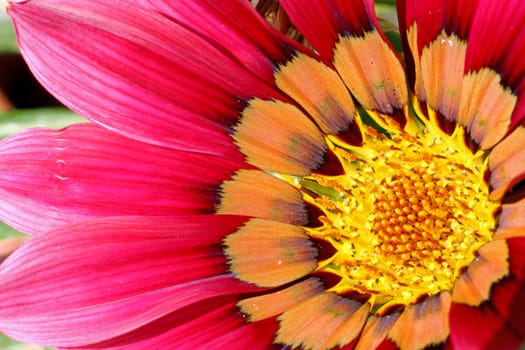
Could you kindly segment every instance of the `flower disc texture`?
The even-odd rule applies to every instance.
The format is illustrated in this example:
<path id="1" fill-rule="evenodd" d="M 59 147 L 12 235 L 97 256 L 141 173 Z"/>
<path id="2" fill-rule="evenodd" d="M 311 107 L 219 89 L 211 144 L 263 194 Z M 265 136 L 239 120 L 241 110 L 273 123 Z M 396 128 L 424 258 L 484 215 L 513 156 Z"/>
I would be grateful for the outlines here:
<path id="1" fill-rule="evenodd" d="M 28 0 L 8 3 L 23 57 L 39 81 L 64 104 L 90 121 L 60 130 L 34 128 L 0 141 L 0 218 L 14 228 L 34 236 L 0 266 L 0 330 L 15 339 L 62 349 L 267 349 L 271 348 L 344 349 L 518 349 L 525 339 L 525 126 L 524 90 L 525 6 L 522 1 L 397 1 L 399 31 L 376 17 L 373 0 L 259 1 L 255 9 L 249 1 L 135 1 Z"/>

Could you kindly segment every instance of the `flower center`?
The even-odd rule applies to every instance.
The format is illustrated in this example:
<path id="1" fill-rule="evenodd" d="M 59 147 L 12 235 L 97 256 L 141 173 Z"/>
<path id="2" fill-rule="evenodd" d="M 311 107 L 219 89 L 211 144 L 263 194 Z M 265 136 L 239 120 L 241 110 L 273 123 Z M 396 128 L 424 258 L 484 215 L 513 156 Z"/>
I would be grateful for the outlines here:
<path id="1" fill-rule="evenodd" d="M 336 155 L 344 170 L 344 174 L 335 176 L 316 174 L 304 177 L 282 177 L 301 191 L 304 200 L 322 211 L 319 218 L 321 225 L 306 230 L 310 237 L 327 242 L 336 249 L 334 254 L 318 263 L 316 273 L 336 275 L 338 282 L 329 289 L 341 295 L 361 295 L 374 306 L 374 311 L 382 313 L 396 306 L 412 304 L 421 299 L 452 288 L 455 280 L 475 258 L 479 248 L 491 240 L 496 223 L 495 217 L 499 204 L 488 200 L 489 189 L 485 180 L 486 156 L 483 151 L 474 152 L 466 146 L 463 128 L 459 127 L 450 135 L 443 132 L 435 120 L 409 116 L 409 122 L 402 128 L 389 125 L 362 126 L 362 144 L 358 146 L 349 144 L 334 136 L 325 136 L 329 149 Z M 375 115 L 375 124 L 383 120 Z"/>

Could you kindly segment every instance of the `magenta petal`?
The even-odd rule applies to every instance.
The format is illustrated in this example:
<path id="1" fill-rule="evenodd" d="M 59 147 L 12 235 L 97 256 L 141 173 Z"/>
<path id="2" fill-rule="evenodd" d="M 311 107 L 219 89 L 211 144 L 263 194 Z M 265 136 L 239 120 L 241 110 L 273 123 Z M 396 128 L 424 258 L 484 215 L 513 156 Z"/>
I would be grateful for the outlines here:
<path id="1" fill-rule="evenodd" d="M 198 302 L 187 306 L 123 335 L 98 343 L 83 347 L 82 349 L 132 350 L 153 349 L 194 349 L 210 338 L 214 338 L 223 332 L 227 332 L 240 326 L 244 322 L 235 305 L 239 296 L 223 296 Z"/>
<path id="2" fill-rule="evenodd" d="M 229 332 L 225 332 L 216 338 L 208 344 L 210 349 L 218 349 L 241 350 L 249 349 L 254 350 L 262 350 L 281 349 L 284 347 L 276 345 L 271 346 L 279 327 L 275 318 L 251 323 L 244 324 L 236 329 Z"/>
<path id="3" fill-rule="evenodd" d="M 213 156 L 177 151 L 141 143 L 118 135 L 92 124 L 80 124 L 58 131 L 43 129 L 32 129 L 4 140 L 0 144 L 0 218 L 23 232 L 40 233 L 67 223 L 107 216 L 130 215 L 169 215 L 213 210 L 216 199 L 215 189 L 243 164 L 240 153 L 233 149 L 216 150 L 223 156 Z"/>
<path id="4" fill-rule="evenodd" d="M 472 21 L 477 9 L 478 3 L 467 0 L 429 0 L 425 1 L 411 0 L 397 1 L 398 10 L 400 17 L 401 31 L 404 32 L 410 28 L 414 23 L 417 23 L 418 29 L 418 46 L 419 52 L 432 41 L 444 30 L 448 33 L 453 33 L 462 39 L 467 39 L 470 29 Z"/>
<path id="5" fill-rule="evenodd" d="M 452 303 L 450 317 L 451 339 L 454 349 L 518 349 L 523 339 L 513 328 L 511 325 L 490 307 L 485 304 L 479 307 L 473 307 L 461 304 Z"/>
<path id="6" fill-rule="evenodd" d="M 243 223 L 244 218 L 224 216 L 202 216 L 184 217 L 137 217 L 104 219 L 65 227 L 34 238 L 8 258 L 0 268 L 0 331 L 29 343 L 46 344 L 57 346 L 81 346 L 103 341 L 124 334 L 193 303 L 223 295 L 234 295 L 262 290 L 237 280 L 233 276 L 224 274 L 227 266 L 220 245 L 223 237 Z"/>
<path id="7" fill-rule="evenodd" d="M 9 4 L 9 12 L 15 25 L 21 50 L 31 69 L 44 86 L 70 108 L 91 120 L 130 137 L 154 144 L 197 152 L 212 153 L 230 143 L 226 127 L 234 123 L 247 100 L 253 97 L 272 98 L 279 96 L 274 88 L 256 77 L 224 48 L 191 29 L 188 25 L 166 16 L 146 1 L 135 1 L 131 7 L 128 1 L 34 0 L 27 2 Z"/>
<path id="8" fill-rule="evenodd" d="M 256 349 L 267 350 L 272 348 L 271 344 L 278 327 L 276 320 L 272 319 L 254 323 L 246 323 L 246 319 L 240 314 L 235 304 L 238 300 L 238 296 L 230 296 L 211 299 L 193 304 L 155 321 L 130 333 L 105 342 L 81 348 L 85 350 L 93 349 L 120 350 L 163 349 L 224 349 L 233 350 Z"/>
<path id="9" fill-rule="evenodd" d="M 295 45 L 285 37 L 276 32 L 255 10 L 249 2 L 236 0 L 206 1 L 159 1 L 153 0 L 149 2 L 167 17 L 184 24 L 200 35 L 206 38 L 216 46 L 224 48 L 255 75 L 272 85 L 274 84 L 274 65 L 288 60 L 292 54 L 291 45 Z"/>
<path id="10" fill-rule="evenodd" d="M 280 2 L 295 25 L 320 54 L 331 61 L 333 54 L 333 48 L 339 39 L 339 35 L 345 34 L 359 36 L 375 27 L 379 27 L 375 15 L 374 2 L 370 0 L 318 0 L 309 2 L 307 6 L 303 1 L 289 0 L 281 0 Z"/>
<path id="11" fill-rule="evenodd" d="M 494 286 L 492 290 L 492 296 L 491 303 L 495 309 L 514 329 L 525 340 L 525 313 L 522 311 L 525 310 L 525 285 L 524 281 L 517 280 L 513 278 L 509 278 Z"/>

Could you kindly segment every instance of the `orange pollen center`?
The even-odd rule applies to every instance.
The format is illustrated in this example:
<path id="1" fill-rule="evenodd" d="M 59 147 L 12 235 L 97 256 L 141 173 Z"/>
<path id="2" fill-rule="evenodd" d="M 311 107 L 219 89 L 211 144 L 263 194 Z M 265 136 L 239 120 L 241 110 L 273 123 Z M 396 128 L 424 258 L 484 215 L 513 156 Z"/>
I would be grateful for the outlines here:
<path id="1" fill-rule="evenodd" d="M 455 199 L 448 194 L 455 190 L 454 184 L 444 184 L 434 175 L 429 174 L 421 169 L 415 169 L 412 174 L 401 175 L 386 179 L 381 184 L 380 192 L 374 202 L 374 213 L 371 217 L 371 229 L 382 243 L 379 247 L 382 253 L 386 255 L 399 256 L 409 264 L 416 266 L 423 262 L 419 259 L 433 257 L 437 259 L 441 256 L 440 249 L 440 242 L 446 241 L 453 232 L 452 227 L 456 225 L 457 221 L 452 214 L 453 212 Z"/>
<path id="2" fill-rule="evenodd" d="M 362 126 L 363 143 L 358 146 L 348 144 L 334 136 L 325 136 L 329 150 L 336 155 L 344 170 L 344 174 L 335 176 L 317 174 L 301 177 L 278 175 L 300 190 L 305 201 L 319 208 L 323 213 L 319 218 L 320 226 L 306 229 L 308 236 L 330 243 L 336 252 L 328 258 L 319 261 L 315 273 L 335 275 L 339 281 L 328 289 L 341 295 L 360 294 L 372 304 L 374 312 L 380 313 L 394 306 L 412 304 L 421 299 L 452 289 L 455 280 L 475 258 L 479 248 L 492 240 L 499 204 L 488 200 L 489 189 L 485 180 L 486 156 L 483 151 L 474 152 L 465 145 L 464 129 L 458 126 L 452 135 L 445 134 L 432 120 L 415 118 L 401 130 L 390 125 L 381 125 L 383 133 L 367 125 Z"/>

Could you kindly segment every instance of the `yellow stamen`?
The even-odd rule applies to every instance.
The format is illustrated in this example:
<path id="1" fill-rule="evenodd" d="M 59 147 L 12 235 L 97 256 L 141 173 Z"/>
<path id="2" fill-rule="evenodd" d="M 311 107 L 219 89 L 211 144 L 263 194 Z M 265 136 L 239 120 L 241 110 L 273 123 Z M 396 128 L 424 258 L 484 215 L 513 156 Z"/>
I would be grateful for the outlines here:
<path id="1" fill-rule="evenodd" d="M 491 240 L 496 226 L 495 214 L 499 207 L 498 203 L 489 200 L 489 189 L 484 177 L 487 166 L 486 153 L 482 150 L 474 152 L 465 145 L 465 129 L 459 125 L 450 136 L 437 127 L 437 117 L 431 113 L 430 118 L 415 115 L 406 109 L 407 123 L 402 130 L 391 127 L 380 115 L 372 115 L 377 124 L 384 128 L 383 134 L 365 125 L 363 129 L 363 144 L 359 146 L 350 145 L 333 136 L 326 136 L 327 146 L 336 154 L 345 170 L 345 174 L 337 176 L 314 174 L 302 177 L 279 175 L 302 192 L 304 200 L 322 210 L 324 214 L 320 219 L 323 226 L 306 229 L 309 236 L 329 242 L 337 250 L 334 255 L 319 263 L 316 271 L 339 276 L 340 282 L 328 290 L 341 295 L 356 292 L 370 297 L 373 313 L 384 314 L 393 306 L 413 304 L 419 300 L 452 289 L 455 281 L 476 257 L 478 249 Z"/>

